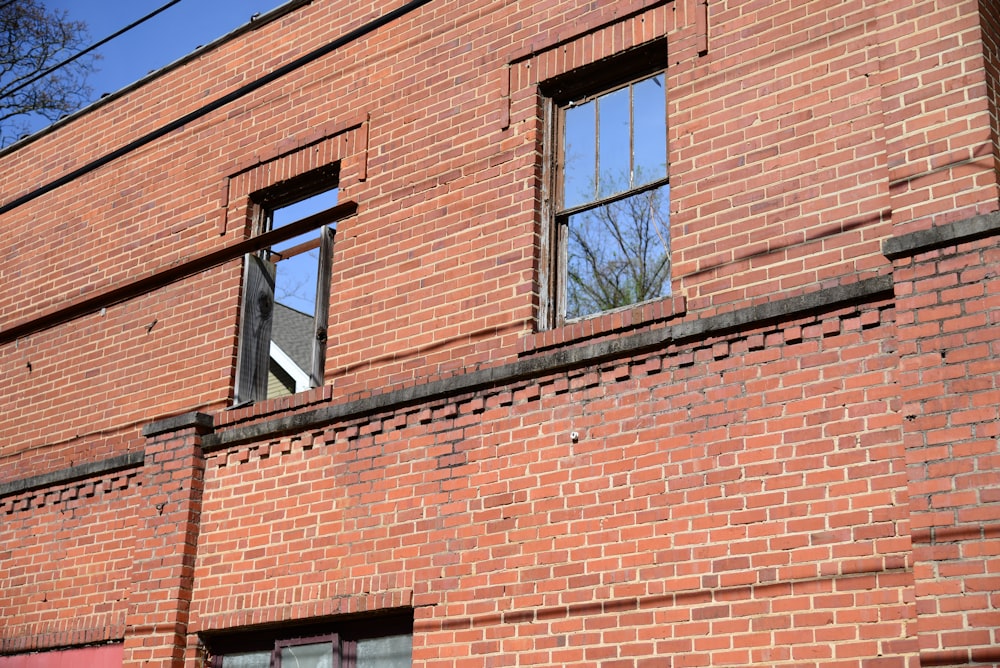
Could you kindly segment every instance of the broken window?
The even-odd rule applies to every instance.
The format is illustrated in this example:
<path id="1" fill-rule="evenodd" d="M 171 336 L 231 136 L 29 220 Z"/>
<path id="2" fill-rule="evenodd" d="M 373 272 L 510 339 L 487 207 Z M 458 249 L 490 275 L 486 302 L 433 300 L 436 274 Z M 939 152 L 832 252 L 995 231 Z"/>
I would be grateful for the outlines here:
<path id="1" fill-rule="evenodd" d="M 342 207 L 336 207 L 338 191 L 335 171 L 326 170 L 274 186 L 255 197 L 256 233 L 269 244 L 246 256 L 241 317 L 239 357 L 236 379 L 235 404 L 242 404 L 317 387 L 323 383 L 326 349 L 331 267 L 336 221 L 343 216 Z"/>
<path id="2" fill-rule="evenodd" d="M 602 86 L 595 92 L 566 86 L 567 75 L 553 85 L 552 136 L 555 142 L 551 255 L 550 325 L 561 325 L 564 321 L 670 295 L 671 289 L 670 240 L 669 220 L 670 194 L 667 142 L 667 98 L 665 73 L 661 67 L 630 80 Z M 608 73 L 622 68 L 604 63 L 600 76 L 575 75 L 578 81 L 607 82 Z M 655 54 L 655 49 L 646 49 L 644 55 Z"/>

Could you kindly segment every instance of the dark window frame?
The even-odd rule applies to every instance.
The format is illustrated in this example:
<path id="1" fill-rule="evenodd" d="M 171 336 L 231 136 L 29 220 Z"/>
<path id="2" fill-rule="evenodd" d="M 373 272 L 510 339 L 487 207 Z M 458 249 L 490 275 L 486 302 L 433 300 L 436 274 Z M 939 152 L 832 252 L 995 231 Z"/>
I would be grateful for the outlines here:
<path id="1" fill-rule="evenodd" d="M 283 648 L 321 644 L 331 644 L 333 663 L 332 668 L 355 668 L 351 666 L 345 666 L 341 654 L 345 654 L 343 645 L 338 634 L 327 633 L 322 635 L 275 639 L 270 642 L 270 647 L 257 647 L 211 655 L 211 668 L 224 668 L 225 657 L 234 655 L 248 653 L 269 654 L 269 662 L 270 668 L 288 668 L 283 666 L 281 657 Z"/>
<path id="2" fill-rule="evenodd" d="M 280 654 L 282 647 L 330 642 L 334 645 L 334 668 L 357 668 L 357 641 L 405 635 L 413 636 L 413 611 L 396 611 L 385 614 L 367 615 L 349 619 L 319 619 L 304 623 L 282 624 L 276 627 L 239 629 L 203 634 L 202 641 L 208 651 L 210 668 L 223 668 L 224 656 L 245 653 L 270 653 L 270 668 L 289 668 L 281 665 Z"/>
<path id="3" fill-rule="evenodd" d="M 573 206 L 563 206 L 564 153 L 563 128 L 565 111 L 631 86 L 648 78 L 661 74 L 666 87 L 667 55 L 667 38 L 660 38 L 551 78 L 538 86 L 543 100 L 543 157 L 547 173 L 543 176 L 542 219 L 539 324 L 540 329 L 550 329 L 563 326 L 577 319 L 598 315 L 609 311 L 599 311 L 574 318 L 567 317 L 568 251 L 569 241 L 568 221 L 571 216 L 589 211 L 667 186 L 670 182 L 669 159 L 664 177 Z"/>
<path id="4" fill-rule="evenodd" d="M 251 215 L 249 234 L 261 241 L 261 245 L 245 257 L 236 370 L 234 382 L 234 406 L 247 405 L 268 398 L 267 388 L 272 315 L 274 310 L 275 264 L 272 260 L 273 246 L 301 234 L 315 231 L 318 237 L 293 252 L 304 252 L 318 246 L 320 251 L 316 275 L 316 292 L 310 369 L 303 369 L 309 375 L 309 387 L 320 387 L 324 381 L 329 319 L 329 306 L 335 231 L 334 224 L 357 211 L 354 202 L 344 202 L 276 229 L 272 228 L 273 214 L 277 210 L 339 187 L 339 164 L 333 164 L 269 186 L 250 196 Z"/>

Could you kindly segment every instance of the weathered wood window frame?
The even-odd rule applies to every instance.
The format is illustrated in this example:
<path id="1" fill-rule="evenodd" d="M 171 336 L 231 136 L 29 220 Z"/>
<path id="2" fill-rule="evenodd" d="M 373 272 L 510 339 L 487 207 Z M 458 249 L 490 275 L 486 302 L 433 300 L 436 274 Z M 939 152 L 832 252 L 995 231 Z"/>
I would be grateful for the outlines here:
<path id="1" fill-rule="evenodd" d="M 276 668 L 303 667 L 302 661 L 296 664 L 295 659 L 306 659 L 305 668 L 316 665 L 305 656 L 294 657 L 295 653 L 300 650 L 312 655 L 324 654 L 329 660 L 329 668 L 398 668 L 401 663 L 410 664 L 412 649 L 412 615 L 394 615 L 359 619 L 334 625 L 320 622 L 289 630 L 238 631 L 228 632 L 205 639 L 209 657 L 208 666 L 212 668 Z M 386 657 L 387 643 L 390 656 Z"/>
<path id="2" fill-rule="evenodd" d="M 316 270 L 315 302 L 312 323 L 310 364 L 308 370 L 308 387 L 317 387 L 323 384 L 327 347 L 331 274 L 336 222 L 356 211 L 356 205 L 351 202 L 338 204 L 278 228 L 273 227 L 274 211 L 328 191 L 334 191 L 338 185 L 339 169 L 334 165 L 271 186 L 251 196 L 253 234 L 262 242 L 257 250 L 245 256 L 238 356 L 234 395 L 234 405 L 253 403 L 268 397 L 268 373 L 271 356 L 273 318 L 275 305 L 275 285 L 278 262 L 318 248 L 319 254 Z M 273 247 L 310 231 L 315 234 L 312 239 L 276 253 Z"/>
<path id="3" fill-rule="evenodd" d="M 621 305 L 629 305 L 646 299 L 666 296 L 670 292 L 669 211 L 669 186 L 670 178 L 666 144 L 667 124 L 666 70 L 667 62 L 666 39 L 659 39 L 545 81 L 540 86 L 544 107 L 547 182 L 543 211 L 543 259 L 546 269 L 543 273 L 542 298 L 539 326 L 543 328 L 559 327 L 576 318 L 596 314 L 615 307 L 602 307 L 575 314 L 569 306 L 570 226 L 571 218 L 599 210 L 603 207 L 626 206 L 639 196 L 658 197 L 661 204 L 665 193 L 665 224 L 651 238 L 665 246 L 664 264 L 657 265 L 666 281 L 659 292 Z M 629 170 L 627 188 L 601 190 L 599 161 L 600 119 L 596 110 L 601 99 L 626 90 L 629 98 L 628 114 Z M 663 173 L 649 180 L 636 181 L 635 160 L 636 144 L 644 139 L 635 135 L 633 88 L 654 78 L 658 77 L 663 93 Z M 580 109 L 589 104 L 594 108 L 594 194 L 583 201 L 566 201 L 567 147 L 567 111 Z"/>

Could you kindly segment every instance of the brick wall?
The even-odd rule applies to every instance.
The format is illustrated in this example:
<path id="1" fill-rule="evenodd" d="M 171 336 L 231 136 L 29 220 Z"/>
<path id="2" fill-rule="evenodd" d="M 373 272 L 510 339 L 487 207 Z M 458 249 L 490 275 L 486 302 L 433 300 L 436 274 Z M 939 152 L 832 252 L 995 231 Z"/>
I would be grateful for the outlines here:
<path id="1" fill-rule="evenodd" d="M 429 668 L 517 665 L 646 666 L 816 665 L 869 667 L 998 664 L 997 535 L 998 232 L 997 15 L 990 2 L 665 0 L 414 3 L 388 18 L 369 2 L 298 1 L 209 49 L 0 154 L 0 380 L 0 655 L 120 641 L 126 665 L 201 666 L 214 633 L 402 610 L 414 616 L 414 665 Z M 547 307 L 551 154 L 544 84 L 602 59 L 652 42 L 666 48 L 674 294 L 670 298 L 547 330 L 538 323 Z M 256 192 L 336 164 L 340 198 L 358 210 L 337 224 L 325 386 L 231 410 L 242 276 Z"/>
<path id="2" fill-rule="evenodd" d="M 3 365 L 7 388 L 0 400 L 5 418 L 0 425 L 0 480 L 48 472 L 86 461 L 98 460 L 143 448 L 140 426 L 165 407 L 168 413 L 181 412 L 195 403 L 222 408 L 220 397 L 204 389 L 208 384 L 225 385 L 231 377 L 231 369 L 225 367 L 227 351 L 235 341 L 235 318 L 239 300 L 239 263 L 220 268 L 78 318 L 67 325 L 33 333 L 5 346 Z M 192 313 L 216 314 L 220 317 L 191 317 Z"/>
<path id="3" fill-rule="evenodd" d="M 134 429 L 133 396 L 168 398 L 157 414 L 223 406 L 232 394 L 228 361 L 234 356 L 240 256 L 179 286 L 156 287 L 175 271 L 210 252 L 222 252 L 244 237 L 246 196 L 235 184 L 254 164 L 301 163 L 316 144 L 362 122 L 365 134 L 339 155 L 357 175 L 343 195 L 361 203 L 358 216 L 342 224 L 335 257 L 328 378 L 345 397 L 510 359 L 534 324 L 539 290 L 537 198 L 543 130 L 535 81 L 657 35 L 668 39 L 675 288 L 702 314 L 889 271 L 878 245 L 892 229 L 993 211 L 997 198 L 994 167 L 961 166 L 974 188 L 942 174 L 950 185 L 921 185 L 912 176 L 936 168 L 940 155 L 974 154 L 989 135 L 981 36 L 972 2 L 949 5 L 931 28 L 920 23 L 921 8 L 894 12 L 870 3 L 712 4 L 702 25 L 695 0 L 634 2 L 595 8 L 571 2 L 535 4 L 523 13 L 501 5 L 424 6 L 216 109 L 197 110 L 373 18 L 352 3 L 312 3 L 246 33 L 5 155 L 0 184 L 8 223 L 0 233 L 5 255 L 3 376 L 17 381 L 21 407 L 6 397 L 3 409 L 22 423 L 52 423 L 58 434 L 31 439 L 40 446 L 70 435 Z M 64 381 L 108 402 L 100 424 L 66 409 Z M 911 92 L 924 79 L 926 92 L 948 88 L 934 99 L 934 113 L 962 117 L 929 135 L 918 127 L 930 103 Z M 139 148 L 36 196 L 35 189 L 80 170 L 134 141 Z M 35 344 L 42 348 L 41 381 L 25 372 Z M 121 372 L 92 360 L 121 346 Z M 152 134 L 186 113 L 195 118 L 163 136 Z M 150 286 L 120 305 L 115 299 L 142 280 Z M 937 65 L 945 56 L 970 72 L 960 77 Z M 927 52 L 927 59 L 910 62 L 909 51 Z"/>
<path id="4" fill-rule="evenodd" d="M 880 57 L 883 67 L 883 94 L 886 117 L 887 156 L 894 228 L 896 235 L 997 210 L 998 195 L 987 87 L 987 72 L 983 60 L 983 42 L 978 1 L 950 3 L 918 2 L 882 15 L 883 35 Z"/>
<path id="5" fill-rule="evenodd" d="M 6 654 L 40 649 L 122 639 L 129 596 L 136 508 L 141 501 L 141 482 L 135 471 L 125 471 L 5 496 L 0 502 L 0 553 L 0 606 L 4 627 L 0 635 L 0 653 Z"/>
<path id="6" fill-rule="evenodd" d="M 208 457 L 192 626 L 201 631 L 408 604 L 416 607 L 414 660 L 418 665 L 446 666 L 458 655 L 466 666 L 503 665 L 505 656 L 543 665 L 771 665 L 775 663 L 902 666 L 916 651 L 903 438 L 891 377 L 899 362 L 892 340 L 893 310 L 885 303 L 823 314 L 517 383 L 219 451 Z"/>
<path id="7" fill-rule="evenodd" d="M 877 45 L 884 39 L 878 17 L 886 9 L 877 3 L 815 1 L 803 3 L 712 3 L 709 55 L 689 68 L 675 68 L 677 78 L 671 82 L 671 169 L 675 177 L 672 187 L 675 275 L 681 278 L 693 309 L 758 300 L 780 291 L 812 289 L 880 271 L 885 267 L 878 240 L 889 233 L 890 209 L 886 164 L 886 140 Z"/>
<path id="8" fill-rule="evenodd" d="M 998 438 L 1000 434 L 1000 368 L 997 323 L 1000 318 L 1000 282 L 997 271 L 1000 251 L 992 239 L 933 248 L 917 248 L 918 252 L 901 256 L 896 260 L 897 294 L 897 322 L 900 344 L 900 384 L 909 477 L 916 603 L 920 616 L 918 626 L 921 649 L 946 665 L 999 661 L 996 606 L 1000 496 Z"/>

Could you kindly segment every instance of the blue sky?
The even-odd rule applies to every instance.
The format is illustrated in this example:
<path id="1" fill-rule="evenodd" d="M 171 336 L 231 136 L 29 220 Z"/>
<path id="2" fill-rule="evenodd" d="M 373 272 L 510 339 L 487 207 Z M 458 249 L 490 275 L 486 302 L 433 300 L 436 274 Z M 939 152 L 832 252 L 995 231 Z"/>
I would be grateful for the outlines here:
<path id="1" fill-rule="evenodd" d="M 246 23 L 254 13 L 265 13 L 283 4 L 285 0 L 182 0 L 155 17 L 105 45 L 97 51 L 103 58 L 97 62 L 98 71 L 87 79 L 96 100 L 102 93 L 112 93 L 183 56 Z M 41 0 L 49 10 L 65 10 L 72 19 L 86 22 L 91 39 L 88 45 L 106 37 L 166 4 L 168 0 Z"/>

